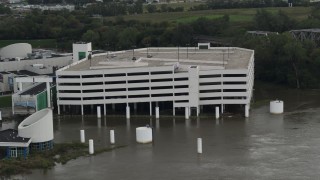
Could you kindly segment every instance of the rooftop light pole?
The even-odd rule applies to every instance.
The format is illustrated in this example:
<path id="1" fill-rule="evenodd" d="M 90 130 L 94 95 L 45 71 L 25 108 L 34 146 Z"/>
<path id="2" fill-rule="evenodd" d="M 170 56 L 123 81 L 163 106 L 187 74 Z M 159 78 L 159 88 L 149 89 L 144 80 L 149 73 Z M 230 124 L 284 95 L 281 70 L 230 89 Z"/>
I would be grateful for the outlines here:
<path id="1" fill-rule="evenodd" d="M 134 51 L 136 46 L 134 45 L 132 46 L 133 50 L 133 56 L 132 60 L 135 60 Z"/>
<path id="2" fill-rule="evenodd" d="M 106 47 L 107 53 L 107 59 L 108 57 L 108 48 L 109 50 L 108 46 L 109 48 L 109 43 L 106 43 L 107 49 Z"/>
<path id="3" fill-rule="evenodd" d="M 188 48 L 190 44 L 186 44 L 187 48 L 187 60 L 188 58 Z"/>

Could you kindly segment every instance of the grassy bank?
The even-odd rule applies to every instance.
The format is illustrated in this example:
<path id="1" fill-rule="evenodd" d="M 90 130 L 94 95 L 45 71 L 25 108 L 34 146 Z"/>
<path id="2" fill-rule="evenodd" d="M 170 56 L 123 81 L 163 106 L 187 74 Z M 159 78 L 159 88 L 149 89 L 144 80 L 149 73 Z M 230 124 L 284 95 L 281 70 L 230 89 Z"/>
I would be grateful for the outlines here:
<path id="1" fill-rule="evenodd" d="M 160 22 L 167 21 L 174 22 L 191 22 L 195 20 L 200 17 L 206 17 L 211 19 L 220 17 L 226 14 L 230 16 L 232 22 L 248 22 L 252 21 L 255 14 L 258 8 L 245 8 L 241 9 L 225 9 L 211 10 L 197 11 L 177 12 L 155 13 L 147 14 L 129 15 L 123 16 L 124 20 L 134 20 L 141 21 Z M 295 7 L 291 8 L 285 7 L 272 7 L 270 8 L 264 8 L 268 11 L 272 13 L 276 13 L 280 10 L 289 16 L 297 20 L 302 20 L 308 16 L 311 11 L 311 7 Z M 107 20 L 115 20 L 117 17 L 108 17 Z"/>
<path id="2" fill-rule="evenodd" d="M 27 159 L 19 158 L 6 159 L 0 160 L 0 176 L 8 176 L 16 174 L 32 173 L 31 172 L 32 169 L 49 169 L 55 166 L 56 163 L 66 164 L 69 160 L 75 159 L 82 156 L 88 156 L 88 145 L 80 143 L 62 143 L 60 144 L 55 144 L 53 150 L 45 152 L 39 152 L 30 154 L 30 155 Z M 104 148 L 96 150 L 95 155 L 105 152 L 113 150 L 119 148 L 126 147 L 124 146 L 117 146 L 110 148 Z"/>
<path id="3" fill-rule="evenodd" d="M 16 43 L 27 43 L 31 44 L 33 48 L 56 48 L 56 40 L 54 39 L 36 39 L 32 40 L 0 40 L 0 48 L 1 48 L 8 45 Z"/>
<path id="4" fill-rule="evenodd" d="M 11 95 L 9 96 L 0 96 L 0 108 L 7 107 L 11 107 L 12 105 L 12 99 Z"/>

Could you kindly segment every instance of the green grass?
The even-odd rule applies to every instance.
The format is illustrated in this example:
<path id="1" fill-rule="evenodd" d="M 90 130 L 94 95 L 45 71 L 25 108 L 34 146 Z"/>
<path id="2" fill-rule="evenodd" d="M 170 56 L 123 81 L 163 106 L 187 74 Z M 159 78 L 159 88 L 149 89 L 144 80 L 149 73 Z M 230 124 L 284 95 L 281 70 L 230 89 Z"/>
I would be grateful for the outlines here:
<path id="1" fill-rule="evenodd" d="M 4 159 L 0 160 L 0 176 L 10 176 L 16 174 L 30 173 L 32 169 L 49 169 L 55 166 L 56 163 L 66 164 L 69 160 L 75 159 L 82 156 L 88 156 L 88 144 L 84 144 L 75 142 L 71 143 L 63 143 L 55 144 L 53 149 L 49 151 L 41 152 L 35 152 L 29 155 L 27 159 L 19 158 Z M 126 146 L 115 146 L 110 148 L 104 148 L 96 150 L 95 155 L 106 152 L 125 147 Z"/>
<path id="2" fill-rule="evenodd" d="M 12 105 L 12 97 L 10 96 L 1 96 L 0 99 L 0 108 L 7 107 L 11 107 Z"/>
<path id="3" fill-rule="evenodd" d="M 189 2 L 183 3 L 185 2 L 181 2 L 179 3 L 172 3 L 166 4 L 167 6 L 172 8 L 183 7 L 184 9 L 184 11 L 188 11 L 191 8 L 195 6 L 197 6 L 205 3 L 199 2 Z M 159 10 L 161 9 L 161 5 L 163 4 L 159 4 L 155 3 L 151 5 L 156 5 L 157 9 Z M 144 12 L 147 12 L 147 4 L 144 4 Z"/>
<path id="4" fill-rule="evenodd" d="M 54 39 L 36 39 L 32 40 L 0 40 L 0 48 L 1 48 L 5 46 L 16 43 L 29 43 L 31 44 L 33 48 L 56 48 L 56 40 Z"/>
<path id="5" fill-rule="evenodd" d="M 258 8 L 244 8 L 242 9 L 227 9 L 211 10 L 197 11 L 175 12 L 155 13 L 147 14 L 149 13 L 134 15 L 129 15 L 123 16 L 124 20 L 128 20 L 147 21 L 157 23 L 165 21 L 174 22 L 192 22 L 200 17 L 217 18 L 227 14 L 230 16 L 230 21 L 232 22 L 239 23 L 248 22 L 252 21 L 255 14 Z M 311 7 L 295 7 L 291 8 L 283 7 L 273 7 L 269 8 L 264 8 L 268 11 L 272 13 L 276 13 L 280 10 L 289 16 L 299 21 L 303 20 L 303 19 L 307 18 L 311 11 Z M 108 17 L 105 19 L 109 20 L 114 21 L 116 17 Z"/>
<path id="6" fill-rule="evenodd" d="M 230 15 L 229 18 L 230 18 L 230 22 L 249 22 L 253 20 L 253 16 L 239 15 Z M 197 20 L 197 19 L 201 17 L 197 16 L 194 16 L 192 17 L 187 17 L 181 18 L 176 20 L 176 22 L 181 23 L 190 23 Z M 210 19 L 215 19 L 223 17 L 225 15 L 210 15 L 206 16 L 200 16 L 203 17 Z"/>

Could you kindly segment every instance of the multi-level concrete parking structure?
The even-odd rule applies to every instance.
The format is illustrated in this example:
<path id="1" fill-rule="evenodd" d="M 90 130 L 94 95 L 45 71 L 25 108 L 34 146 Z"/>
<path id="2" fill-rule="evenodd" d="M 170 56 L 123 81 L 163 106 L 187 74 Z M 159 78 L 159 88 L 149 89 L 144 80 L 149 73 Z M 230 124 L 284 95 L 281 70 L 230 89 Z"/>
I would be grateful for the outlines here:
<path id="1" fill-rule="evenodd" d="M 180 48 L 175 47 L 169 48 L 147 48 L 92 55 L 87 55 L 91 52 L 80 52 L 74 51 L 74 53 L 85 54 L 87 58 L 77 61 L 77 58 L 74 63 L 61 69 L 56 72 L 58 113 L 60 114 L 60 109 L 66 105 L 77 106 L 84 115 L 84 109 L 90 107 L 90 105 L 99 105 L 106 110 L 110 105 L 119 104 L 125 104 L 127 111 L 140 104 L 149 105 L 150 115 L 152 115 L 152 109 L 161 102 L 169 103 L 174 115 L 176 108 L 184 108 L 190 112 L 194 112 L 198 115 L 202 106 L 219 106 L 223 113 L 224 105 L 244 105 L 246 114 L 248 116 L 254 80 L 254 51 L 247 49 L 231 47 L 222 47 L 216 48 L 212 47 L 208 44 L 199 44 L 198 47 Z M 82 44 L 85 46 L 89 44 Z"/>

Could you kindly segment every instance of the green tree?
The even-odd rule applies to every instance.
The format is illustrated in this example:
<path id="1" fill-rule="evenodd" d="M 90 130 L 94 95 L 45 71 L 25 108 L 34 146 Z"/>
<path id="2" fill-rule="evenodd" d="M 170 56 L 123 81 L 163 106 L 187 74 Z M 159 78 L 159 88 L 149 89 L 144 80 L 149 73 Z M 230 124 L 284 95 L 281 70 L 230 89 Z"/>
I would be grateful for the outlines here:
<path id="1" fill-rule="evenodd" d="M 147 6 L 147 11 L 150 13 L 155 13 L 157 9 L 157 7 L 155 5 L 149 4 Z"/>
<path id="2" fill-rule="evenodd" d="M 97 43 L 99 39 L 99 35 L 98 33 L 91 30 L 88 30 L 87 32 L 83 34 L 81 39 L 86 42 L 92 42 L 93 44 Z"/>

